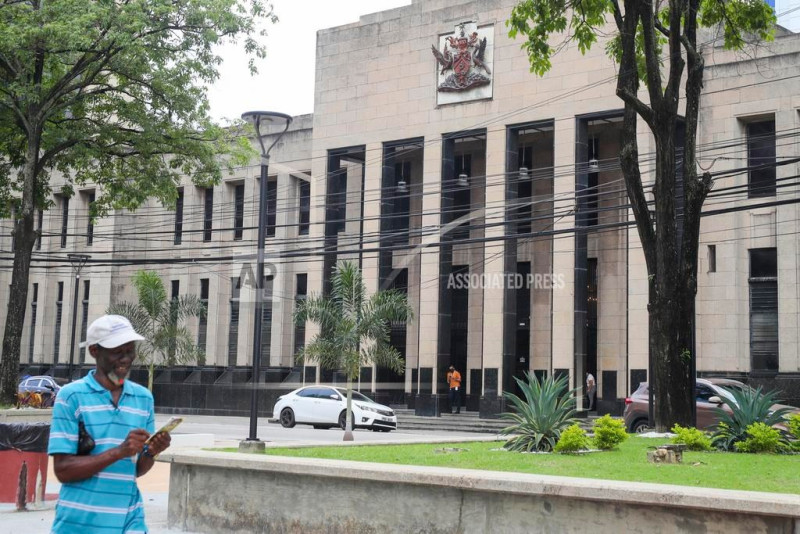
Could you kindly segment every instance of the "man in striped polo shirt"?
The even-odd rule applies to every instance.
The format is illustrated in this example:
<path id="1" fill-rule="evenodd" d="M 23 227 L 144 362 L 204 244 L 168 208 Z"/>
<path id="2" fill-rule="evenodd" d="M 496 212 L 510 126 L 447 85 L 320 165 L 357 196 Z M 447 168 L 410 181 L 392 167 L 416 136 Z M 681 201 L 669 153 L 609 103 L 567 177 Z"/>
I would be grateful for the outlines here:
<path id="1" fill-rule="evenodd" d="M 106 315 L 94 321 L 87 330 L 86 342 L 82 344 L 96 360 L 96 368 L 85 377 L 62 388 L 58 394 L 54 406 L 48 453 L 53 456 L 55 473 L 62 486 L 59 496 L 52 532 L 89 534 L 98 533 L 147 533 L 142 500 L 135 478 L 148 472 L 154 464 L 154 457 L 170 445 L 170 435 L 161 432 L 145 443 L 154 430 L 154 403 L 152 395 L 147 389 L 126 379 L 136 355 L 135 342 L 143 339 L 124 316 Z"/>

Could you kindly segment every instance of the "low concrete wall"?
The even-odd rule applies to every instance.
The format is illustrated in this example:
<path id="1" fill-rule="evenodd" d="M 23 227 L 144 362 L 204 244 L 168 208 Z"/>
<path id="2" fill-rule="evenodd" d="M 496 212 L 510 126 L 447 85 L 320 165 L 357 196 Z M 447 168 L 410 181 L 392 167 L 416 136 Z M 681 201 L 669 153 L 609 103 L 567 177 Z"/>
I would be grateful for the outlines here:
<path id="1" fill-rule="evenodd" d="M 677 532 L 704 533 L 760 532 L 800 534 L 800 496 L 499 472 L 292 458 L 203 451 L 164 452 L 161 459 L 172 463 L 168 514 L 170 526 L 205 533 L 251 532 L 298 533 L 531 533 L 535 532 L 566 533 Z"/>
<path id="2" fill-rule="evenodd" d="M 52 418 L 52 408 L 41 409 L 37 408 L 22 408 L 20 409 L 12 408 L 8 409 L 0 410 L 0 423 L 6 423 L 10 424 L 17 423 L 29 423 L 50 422 Z"/>

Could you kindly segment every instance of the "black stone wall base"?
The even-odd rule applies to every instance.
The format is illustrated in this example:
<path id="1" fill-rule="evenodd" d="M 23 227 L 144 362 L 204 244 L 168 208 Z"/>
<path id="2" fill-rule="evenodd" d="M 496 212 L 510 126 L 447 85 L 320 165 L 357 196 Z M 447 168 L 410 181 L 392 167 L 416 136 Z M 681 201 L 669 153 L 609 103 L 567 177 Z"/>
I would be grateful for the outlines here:
<path id="1" fill-rule="evenodd" d="M 215 384 L 223 385 L 244 384 L 250 380 L 251 372 L 247 369 L 239 369 L 235 368 L 225 370 L 216 381 Z"/>
<path id="2" fill-rule="evenodd" d="M 391 404 L 394 404 L 392 395 L 388 393 L 384 392 L 376 392 L 372 393 L 368 391 L 362 391 L 362 393 L 371 398 L 376 402 L 383 405 L 388 406 Z"/>
<path id="3" fill-rule="evenodd" d="M 480 411 L 480 395 L 467 395 L 466 400 L 465 407 L 467 411 Z"/>
<path id="4" fill-rule="evenodd" d="M 600 399 L 596 399 L 596 411 L 598 416 L 609 414 L 612 416 L 621 416 L 624 409 L 624 399 L 614 399 L 610 400 Z"/>
<path id="5" fill-rule="evenodd" d="M 481 397 L 479 404 L 479 418 L 496 419 L 500 418 L 500 414 L 505 411 L 505 398 L 498 396 L 490 396 L 486 397 Z"/>
<path id="6" fill-rule="evenodd" d="M 413 410 L 415 410 L 416 402 L 416 395 L 412 394 L 406 394 L 405 398 L 406 404 L 408 409 Z"/>
<path id="7" fill-rule="evenodd" d="M 416 396 L 416 399 L 414 405 L 415 415 L 420 416 L 439 417 L 441 413 L 440 403 L 440 399 L 438 395 L 426 394 L 421 394 Z"/>

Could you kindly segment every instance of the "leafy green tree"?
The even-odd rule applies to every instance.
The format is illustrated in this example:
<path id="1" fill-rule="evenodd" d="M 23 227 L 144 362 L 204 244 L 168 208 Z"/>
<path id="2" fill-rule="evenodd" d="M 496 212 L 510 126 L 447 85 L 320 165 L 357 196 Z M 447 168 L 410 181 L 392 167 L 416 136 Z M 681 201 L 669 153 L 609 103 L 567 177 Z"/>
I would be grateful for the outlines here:
<path id="1" fill-rule="evenodd" d="M 692 324 L 697 283 L 698 244 L 701 208 L 713 182 L 709 173 L 699 175 L 696 165 L 696 138 L 705 63 L 697 36 L 702 27 L 721 27 L 725 48 L 741 48 L 748 36 L 768 40 L 772 38 L 775 16 L 768 4 L 758 0 L 622 0 L 523 0 L 515 6 L 507 23 L 510 37 L 523 36 L 532 71 L 543 76 L 551 67 L 551 58 L 566 42 L 573 41 L 584 54 L 607 32 L 607 19 L 616 26 L 606 50 L 618 64 L 616 94 L 624 103 L 623 127 L 620 138 L 620 163 L 646 262 L 649 284 L 649 341 L 653 364 L 650 369 L 655 398 L 655 427 L 663 432 L 674 425 L 693 426 L 694 380 L 692 375 Z M 645 122 L 654 139 L 656 156 L 654 196 L 657 225 L 651 219 L 641 176 L 636 131 L 639 117 Z M 685 126 L 682 160 L 690 163 L 682 166 L 683 198 L 683 218 L 678 220 L 676 197 L 676 138 L 681 118 Z M 646 85 L 646 95 L 640 94 L 640 81 Z M 563 35 L 564 43 L 556 43 L 556 35 Z"/>
<path id="2" fill-rule="evenodd" d="M 396 290 L 382 290 L 369 296 L 361 273 L 356 263 L 345 261 L 338 264 L 331 277 L 331 291 L 329 296 L 311 295 L 297 306 L 294 316 L 296 325 L 303 325 L 308 321 L 318 324 L 320 331 L 297 355 L 298 361 L 318 362 L 323 368 L 343 370 L 347 378 L 346 426 L 345 441 L 352 441 L 352 383 L 358 379 L 361 367 L 375 365 L 388 368 L 399 374 L 404 373 L 405 363 L 399 351 L 390 344 L 391 324 L 413 320 L 413 311 L 407 301 L 406 295 Z"/>
<path id="3" fill-rule="evenodd" d="M 134 208 L 152 196 L 171 206 L 177 195 L 176 186 L 181 176 L 192 176 L 196 184 L 207 185 L 220 180 L 222 160 L 228 165 L 243 164 L 250 153 L 246 140 L 233 129 L 223 129 L 210 122 L 205 87 L 217 78 L 220 61 L 214 46 L 226 42 L 243 41 L 244 49 L 253 59 L 263 57 L 266 49 L 256 41 L 264 32 L 257 27 L 262 20 L 275 20 L 271 6 L 262 0 L 17 0 L 0 2 L 0 218 L 15 211 L 13 272 L 0 367 L 0 401 L 9 402 L 15 394 L 32 250 L 40 233 L 34 227 L 35 212 L 50 207 L 51 177 L 58 174 L 68 184 L 59 192 L 69 197 L 76 185 L 93 184 L 98 188 L 91 216 L 102 216 L 113 208 Z"/>
<path id="4" fill-rule="evenodd" d="M 205 304 L 195 295 L 183 295 L 169 300 L 162 280 L 155 271 L 139 271 L 132 278 L 139 302 L 120 302 L 109 307 L 107 313 L 128 317 L 137 332 L 146 339 L 137 345 L 137 363 L 148 366 L 148 389 L 152 390 L 155 365 L 169 366 L 200 360 L 204 353 L 196 346 L 192 333 L 183 324 L 184 320 L 191 317 L 201 317 L 206 315 Z"/>

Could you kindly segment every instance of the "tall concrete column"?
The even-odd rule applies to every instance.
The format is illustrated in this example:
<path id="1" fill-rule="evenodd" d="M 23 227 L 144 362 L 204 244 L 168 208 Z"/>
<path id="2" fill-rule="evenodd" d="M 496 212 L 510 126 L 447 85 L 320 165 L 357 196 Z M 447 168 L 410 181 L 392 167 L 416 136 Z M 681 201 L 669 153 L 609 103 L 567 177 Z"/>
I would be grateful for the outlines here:
<path id="1" fill-rule="evenodd" d="M 506 274 L 513 274 L 515 270 L 508 272 L 504 254 L 509 243 L 503 240 L 507 230 L 506 225 L 496 224 L 507 220 L 506 205 L 506 188 L 508 176 L 506 172 L 506 130 L 491 130 L 487 133 L 486 148 L 487 159 L 486 166 L 487 185 L 485 199 L 486 211 L 485 220 L 488 226 L 485 230 L 486 242 L 484 246 L 484 274 L 487 281 L 503 281 Z M 491 284 L 483 292 L 483 349 L 482 374 L 479 378 L 469 377 L 469 386 L 480 385 L 480 391 L 467 391 L 470 398 L 480 396 L 480 412 L 488 414 L 495 414 L 501 411 L 501 398 L 504 380 L 504 304 L 507 291 L 506 284 L 498 286 Z"/>
<path id="2" fill-rule="evenodd" d="M 423 238 L 420 249 L 420 282 L 416 289 L 419 293 L 420 310 L 419 315 L 419 352 L 417 377 L 418 383 L 416 387 L 412 383 L 412 392 L 415 388 L 419 395 L 415 402 L 415 410 L 418 415 L 438 415 L 438 404 L 434 403 L 437 390 L 436 377 L 438 372 L 437 364 L 439 329 L 439 267 L 440 251 L 436 245 L 424 249 L 425 244 L 439 242 L 441 238 L 437 233 Z M 436 143 L 427 147 L 424 154 L 423 193 L 421 227 L 438 227 L 440 223 L 442 143 Z"/>
<path id="3" fill-rule="evenodd" d="M 363 223 L 364 249 L 371 250 L 377 249 L 379 244 L 378 236 L 380 232 L 381 202 L 382 196 L 390 192 L 382 189 L 382 176 L 383 162 L 380 156 L 382 147 L 381 143 L 373 143 L 366 146 L 366 154 L 370 155 L 366 158 L 365 179 L 365 191 L 363 199 Z M 367 294 L 372 295 L 379 290 L 379 257 L 378 252 L 367 252 L 362 255 L 362 273 L 367 289 Z M 363 391 L 375 391 L 376 369 L 374 365 L 367 378 L 369 383 L 359 383 Z M 398 381 L 403 380 L 398 376 Z"/>
<path id="4" fill-rule="evenodd" d="M 575 237 L 572 231 L 575 226 L 574 202 L 575 198 L 575 181 L 568 176 L 554 181 L 554 205 L 555 217 L 553 225 L 555 232 L 563 231 L 567 233 L 557 233 L 554 240 L 553 269 L 554 273 L 563 284 L 554 289 L 553 308 L 553 360 L 551 372 L 555 374 L 574 371 L 574 296 L 575 286 L 574 267 Z M 554 164 L 556 169 L 574 169 L 575 159 L 575 140 L 576 130 L 574 117 L 570 117 L 555 121 Z"/>

